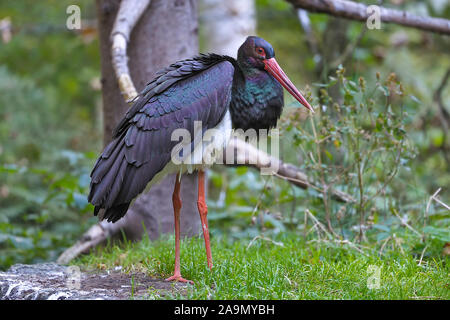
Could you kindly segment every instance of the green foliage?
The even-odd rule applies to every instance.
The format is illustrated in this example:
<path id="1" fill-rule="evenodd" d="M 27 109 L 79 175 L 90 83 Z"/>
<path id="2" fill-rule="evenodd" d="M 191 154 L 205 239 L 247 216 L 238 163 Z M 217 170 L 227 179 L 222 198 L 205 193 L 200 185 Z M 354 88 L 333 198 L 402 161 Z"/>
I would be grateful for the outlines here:
<path id="1" fill-rule="evenodd" d="M 337 71 L 336 78 L 332 77 L 329 84 L 320 85 L 319 98 L 315 105 L 319 105 L 318 115 L 311 120 L 309 125 L 301 125 L 295 112 L 285 123 L 287 131 L 292 131 L 294 143 L 302 152 L 302 167 L 316 181 L 320 181 L 323 186 L 321 192 L 324 205 L 322 210 L 316 209 L 315 212 L 325 212 L 325 218 L 329 227 L 332 217 L 336 216 L 344 238 L 349 237 L 352 229 L 359 229 L 359 236 L 362 236 L 363 229 L 367 226 L 366 218 L 374 219 L 389 216 L 389 206 L 397 207 L 402 199 L 395 199 L 398 192 L 391 183 L 400 169 L 405 170 L 415 155 L 413 146 L 406 136 L 405 124 L 407 115 L 404 110 L 402 86 L 395 79 L 395 75 L 391 75 L 383 83 L 379 78 L 374 87 L 366 87 L 366 81 L 361 76 L 357 82 L 346 78 L 342 67 Z M 343 191 L 356 198 L 356 203 L 341 210 L 339 205 L 331 203 L 330 192 L 334 189 Z M 335 101 L 330 94 L 334 86 L 338 86 L 342 97 L 342 103 Z M 347 219 L 336 215 L 340 209 Z M 355 221 L 355 217 L 359 218 L 359 227 Z"/>
<path id="2" fill-rule="evenodd" d="M 93 160 L 93 154 L 84 154 L 71 151 L 63 151 L 57 155 L 53 155 L 54 164 L 48 169 L 41 167 L 19 166 L 12 164 L 0 165 L 0 179 L 3 184 L 1 188 L 0 205 L 2 209 L 0 219 L 0 268 L 5 268 L 14 263 L 31 263 L 41 261 L 55 260 L 64 249 L 72 244 L 87 227 L 96 220 L 91 217 L 92 207 L 87 201 L 87 193 L 90 180 L 89 176 L 90 164 Z"/>

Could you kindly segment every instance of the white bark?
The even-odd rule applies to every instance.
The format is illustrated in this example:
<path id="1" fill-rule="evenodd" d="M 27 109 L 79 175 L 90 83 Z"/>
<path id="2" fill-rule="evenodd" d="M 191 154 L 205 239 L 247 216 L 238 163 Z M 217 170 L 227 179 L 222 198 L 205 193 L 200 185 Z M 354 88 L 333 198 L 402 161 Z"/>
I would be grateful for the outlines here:
<path id="1" fill-rule="evenodd" d="M 248 36 L 256 34 L 256 12 L 254 0 L 202 0 L 201 7 L 201 16 L 205 38 L 205 48 L 201 51 L 228 55 L 236 58 L 238 49 Z"/>
<path id="2" fill-rule="evenodd" d="M 126 102 L 128 102 L 135 98 L 138 94 L 132 80 L 128 66 L 127 45 L 129 41 L 131 32 L 138 21 L 150 3 L 150 0 L 122 0 L 120 6 L 118 13 L 116 17 L 111 35 L 111 40 L 112 46 L 111 50 L 112 64 L 116 75 L 120 90 Z"/>
<path id="3" fill-rule="evenodd" d="M 355 1 L 339 0 L 286 0 L 297 8 L 301 8 L 311 12 L 326 13 L 326 14 L 342 18 L 366 22 L 371 16 L 370 11 L 366 10 L 370 8 L 364 4 L 359 3 Z M 418 16 L 405 11 L 390 9 L 381 6 L 377 6 L 380 12 L 380 18 L 381 22 L 392 23 L 427 31 L 449 35 L 450 33 L 450 20 L 441 18 Z"/>

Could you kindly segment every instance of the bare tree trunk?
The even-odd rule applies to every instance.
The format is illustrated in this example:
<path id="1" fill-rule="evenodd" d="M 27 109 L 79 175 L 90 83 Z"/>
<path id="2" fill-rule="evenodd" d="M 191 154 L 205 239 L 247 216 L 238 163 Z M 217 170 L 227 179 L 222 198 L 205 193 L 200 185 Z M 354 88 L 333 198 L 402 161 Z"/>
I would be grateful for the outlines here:
<path id="1" fill-rule="evenodd" d="M 212 52 L 236 57 L 238 48 L 245 40 L 247 36 L 256 34 L 256 12 L 254 0 L 201 0 L 202 18 L 202 29 L 205 36 L 205 52 Z"/>

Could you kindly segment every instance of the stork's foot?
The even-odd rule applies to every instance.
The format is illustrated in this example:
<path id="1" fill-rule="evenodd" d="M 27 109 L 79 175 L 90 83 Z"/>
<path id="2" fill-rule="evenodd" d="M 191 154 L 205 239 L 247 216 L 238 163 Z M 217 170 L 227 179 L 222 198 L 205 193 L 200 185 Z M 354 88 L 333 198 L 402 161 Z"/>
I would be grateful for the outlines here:
<path id="1" fill-rule="evenodd" d="M 194 282 L 190 280 L 185 279 L 179 274 L 174 274 L 174 275 L 164 280 L 167 281 L 173 281 L 185 283 L 194 284 Z"/>

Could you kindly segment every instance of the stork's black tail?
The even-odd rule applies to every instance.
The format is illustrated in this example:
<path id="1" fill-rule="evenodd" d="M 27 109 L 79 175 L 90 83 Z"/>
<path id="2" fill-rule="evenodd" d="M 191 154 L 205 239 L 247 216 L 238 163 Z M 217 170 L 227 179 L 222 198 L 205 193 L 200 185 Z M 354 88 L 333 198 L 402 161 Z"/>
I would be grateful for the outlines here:
<path id="1" fill-rule="evenodd" d="M 127 168 L 127 162 L 125 158 L 125 142 L 122 135 L 111 141 L 97 161 L 91 173 L 91 177 L 90 192 L 87 200 L 95 206 L 94 215 L 98 215 L 100 209 L 105 209 L 100 218 L 101 220 L 106 219 L 110 222 L 115 222 L 125 215 L 131 202 L 116 203 L 116 199 L 121 189 Z"/>

